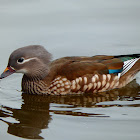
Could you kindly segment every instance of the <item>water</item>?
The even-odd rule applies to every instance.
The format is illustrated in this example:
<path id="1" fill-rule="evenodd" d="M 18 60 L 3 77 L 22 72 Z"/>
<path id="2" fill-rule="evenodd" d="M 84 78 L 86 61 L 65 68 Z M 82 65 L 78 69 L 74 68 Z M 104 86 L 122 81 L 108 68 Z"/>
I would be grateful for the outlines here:
<path id="1" fill-rule="evenodd" d="M 106 54 L 110 55 L 136 53 L 140 53 L 140 14 L 140 4 L 139 0 L 105 0 L 107 1 L 99 0 L 58 0 L 60 1 L 54 0 L 41 1 L 35 0 L 26 0 L 22 1 L 16 0 L 11 1 L 9 0 L 0 1 L 0 39 L 1 37 L 0 46 L 1 49 L 0 54 L 0 73 L 4 70 L 7 64 L 8 58 L 11 52 L 17 48 L 28 45 L 35 44 L 39 44 L 45 46 L 46 49 L 53 54 L 53 59 L 65 56 L 89 56 L 99 54 Z M 22 75 L 18 74 L 14 74 L 0 81 L 0 136 L 2 140 L 7 139 L 13 140 L 26 139 L 43 139 L 54 140 L 58 139 L 65 140 L 72 140 L 110 139 L 119 140 L 130 139 L 139 140 L 140 138 L 139 130 L 140 122 L 140 74 L 137 78 L 137 84 L 134 80 L 130 85 L 123 89 L 110 91 L 105 93 L 94 95 L 68 96 L 36 96 L 23 94 L 20 92 L 21 88 L 21 81 Z"/>

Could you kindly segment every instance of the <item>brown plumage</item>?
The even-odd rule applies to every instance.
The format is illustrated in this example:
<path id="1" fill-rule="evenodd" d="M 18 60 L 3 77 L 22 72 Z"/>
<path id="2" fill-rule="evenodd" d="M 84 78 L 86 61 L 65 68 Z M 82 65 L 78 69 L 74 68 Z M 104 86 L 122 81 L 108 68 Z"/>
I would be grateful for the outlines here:
<path id="1" fill-rule="evenodd" d="M 74 94 L 91 92 L 93 93 L 98 92 L 102 92 L 104 91 L 123 87 L 133 80 L 135 75 L 140 69 L 140 65 L 139 54 L 132 55 L 118 56 L 109 56 L 101 55 L 90 57 L 66 57 L 51 61 L 51 54 L 46 51 L 42 46 L 36 45 L 32 45 L 34 46 L 29 46 L 17 49 L 10 56 L 8 65 L 6 69 L 2 75 L 1 74 L 1 79 L 15 72 L 24 74 L 22 81 L 22 90 L 27 93 L 34 94 L 50 94 L 55 95 Z M 126 59 L 125 61 L 122 59 Z"/>

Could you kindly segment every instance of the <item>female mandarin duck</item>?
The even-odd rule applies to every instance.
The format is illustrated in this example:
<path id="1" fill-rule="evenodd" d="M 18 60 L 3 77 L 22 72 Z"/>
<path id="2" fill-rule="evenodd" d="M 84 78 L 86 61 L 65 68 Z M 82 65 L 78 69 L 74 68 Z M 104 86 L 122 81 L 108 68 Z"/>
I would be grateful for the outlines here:
<path id="1" fill-rule="evenodd" d="M 109 56 L 101 55 L 90 57 L 66 57 L 58 59 L 54 61 L 51 61 L 51 54 L 41 46 L 37 45 L 31 45 L 33 46 L 28 46 L 20 48 L 16 50 L 10 55 L 9 62 L 7 67 L 0 77 L 1 79 L 8 76 L 13 73 L 23 73 L 22 84 L 22 91 L 27 93 L 34 94 L 60 95 L 71 94 L 75 93 L 76 94 L 80 93 L 101 92 L 108 90 L 114 89 L 115 88 L 119 88 L 123 87 L 133 80 L 135 75 L 140 69 L 140 54 L 125 55 L 113 56 Z"/>

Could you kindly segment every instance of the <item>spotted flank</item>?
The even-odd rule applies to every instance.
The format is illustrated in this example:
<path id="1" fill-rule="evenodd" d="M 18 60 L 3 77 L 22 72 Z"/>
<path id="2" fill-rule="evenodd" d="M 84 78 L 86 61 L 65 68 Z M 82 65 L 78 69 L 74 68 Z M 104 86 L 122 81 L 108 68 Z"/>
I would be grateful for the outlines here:
<path id="1" fill-rule="evenodd" d="M 111 74 L 107 74 L 99 75 L 101 74 L 97 74 L 93 75 L 89 75 L 81 77 L 79 77 L 71 81 L 70 81 L 66 78 L 61 77 L 57 77 L 50 85 L 48 90 L 48 94 L 63 95 L 67 94 L 80 93 L 92 92 L 93 93 L 100 92 L 112 89 L 112 88 L 116 88 L 119 84 L 119 80 L 118 76 Z"/>
<path id="2" fill-rule="evenodd" d="M 48 94 L 61 95 L 59 94 L 63 95 L 68 94 L 66 93 L 70 92 L 71 83 L 70 82 L 67 78 L 62 77 L 58 77 L 52 81 L 48 89 Z"/>
<path id="3" fill-rule="evenodd" d="M 91 76 L 93 75 L 89 75 L 86 77 L 87 76 L 80 77 L 72 81 L 71 88 L 72 92 L 77 92 L 79 90 L 83 92 L 94 92 L 92 93 L 103 91 L 110 90 L 108 89 L 114 88 L 118 86 L 118 80 L 119 80 L 117 76 L 109 74 L 104 74 L 102 75 L 98 74 L 94 74 L 96 75 Z M 78 80 L 79 79 L 81 80 Z"/>

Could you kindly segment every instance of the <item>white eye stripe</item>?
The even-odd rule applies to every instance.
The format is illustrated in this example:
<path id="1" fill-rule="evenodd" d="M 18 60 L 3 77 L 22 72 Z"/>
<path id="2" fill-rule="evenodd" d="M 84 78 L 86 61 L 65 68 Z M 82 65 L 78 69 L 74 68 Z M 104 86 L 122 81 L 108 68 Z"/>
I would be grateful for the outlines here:
<path id="1" fill-rule="evenodd" d="M 19 64 L 23 64 L 30 61 L 31 60 L 38 59 L 35 57 L 32 58 L 24 59 L 23 62 L 18 62 L 18 59 L 17 62 Z"/>

